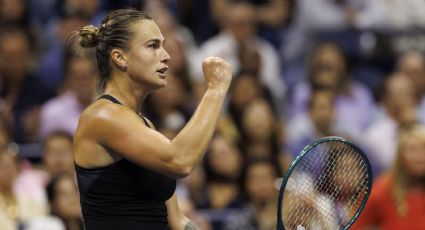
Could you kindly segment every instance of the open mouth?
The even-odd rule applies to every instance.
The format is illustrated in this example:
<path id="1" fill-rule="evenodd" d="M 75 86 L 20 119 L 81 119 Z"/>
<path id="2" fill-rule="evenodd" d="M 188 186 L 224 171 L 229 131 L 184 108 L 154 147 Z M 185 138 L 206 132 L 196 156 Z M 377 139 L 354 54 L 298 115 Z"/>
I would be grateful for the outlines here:
<path id="1" fill-rule="evenodd" d="M 161 78 L 165 78 L 167 75 L 167 73 L 168 67 L 163 67 L 165 68 L 162 68 L 156 71 L 159 73 L 159 74 Z"/>

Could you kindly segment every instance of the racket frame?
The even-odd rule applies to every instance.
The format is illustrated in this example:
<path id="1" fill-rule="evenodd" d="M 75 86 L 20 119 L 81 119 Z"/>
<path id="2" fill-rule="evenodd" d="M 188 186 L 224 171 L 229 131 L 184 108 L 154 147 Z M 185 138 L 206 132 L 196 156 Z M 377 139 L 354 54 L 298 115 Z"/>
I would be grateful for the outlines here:
<path id="1" fill-rule="evenodd" d="M 284 193 L 285 188 L 287 184 L 289 178 L 299 161 L 312 149 L 316 146 L 326 142 L 337 141 L 342 142 L 351 146 L 357 151 L 366 163 L 368 172 L 370 176 L 369 177 L 367 183 L 367 191 L 358 210 L 357 210 L 355 214 L 352 218 L 342 229 L 345 230 L 349 228 L 354 222 L 358 217 L 364 208 L 371 192 L 372 186 L 372 179 L 373 177 L 371 165 L 363 150 L 353 143 L 349 141 L 344 138 L 336 136 L 325 137 L 317 140 L 315 142 L 304 147 L 301 152 L 293 161 L 288 169 L 285 174 L 280 187 L 278 197 L 277 223 L 277 230 L 286 230 L 283 223 L 282 212 L 282 204 Z"/>

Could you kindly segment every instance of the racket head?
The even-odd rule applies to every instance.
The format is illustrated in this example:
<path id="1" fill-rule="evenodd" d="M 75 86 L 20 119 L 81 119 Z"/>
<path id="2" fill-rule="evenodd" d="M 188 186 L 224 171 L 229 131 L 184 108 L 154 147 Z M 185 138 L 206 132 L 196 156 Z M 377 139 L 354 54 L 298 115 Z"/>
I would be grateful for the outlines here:
<path id="1" fill-rule="evenodd" d="M 309 145 L 305 146 L 300 153 L 292 163 L 285 174 L 278 195 L 277 226 L 277 230 L 292 229 L 311 229 L 300 224 L 295 228 L 293 224 L 289 224 L 287 220 L 292 218 L 292 213 L 302 214 L 306 212 L 326 221 L 326 218 L 334 218 L 335 226 L 339 229 L 348 229 L 358 217 L 365 206 L 372 188 L 372 169 L 369 161 L 364 152 L 357 146 L 351 142 L 341 137 L 332 136 L 320 139 Z M 347 169 L 353 169 L 355 173 L 360 173 L 361 178 L 345 178 L 346 183 L 354 183 L 358 180 L 356 185 L 360 185 L 360 188 L 352 195 L 357 197 L 353 206 L 355 212 L 340 222 L 336 219 L 339 217 L 336 204 L 339 202 L 340 194 L 343 187 L 337 187 L 333 181 L 334 176 L 338 177 L 339 173 L 346 176 L 351 172 Z M 310 185 L 297 191 L 296 201 L 291 203 L 294 197 L 292 192 L 287 188 L 292 186 L 299 178 L 303 179 L 301 185 L 306 185 L 305 180 Z M 335 163 L 341 163 L 346 170 L 339 170 L 342 172 L 335 172 Z M 320 221 L 315 223 L 323 226 L 317 229 L 329 229 L 330 225 Z M 322 193 L 331 197 L 328 199 L 318 196 Z M 347 158 L 348 162 L 344 164 L 341 157 Z M 314 196 L 303 194 L 307 192 L 315 193 Z M 306 205 L 307 202 L 309 209 L 305 209 Z M 295 186 L 298 190 L 300 186 Z M 285 204 L 290 207 L 284 207 Z M 337 194 L 333 193 L 338 190 Z M 326 203 L 330 204 L 326 207 Z"/>

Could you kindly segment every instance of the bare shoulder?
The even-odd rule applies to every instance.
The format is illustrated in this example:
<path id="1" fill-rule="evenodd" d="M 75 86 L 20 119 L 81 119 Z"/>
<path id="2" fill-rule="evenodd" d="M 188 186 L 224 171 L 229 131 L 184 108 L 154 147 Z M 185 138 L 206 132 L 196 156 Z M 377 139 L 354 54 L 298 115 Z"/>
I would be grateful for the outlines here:
<path id="1" fill-rule="evenodd" d="M 74 155 L 75 161 L 78 165 L 88 167 L 86 168 L 97 167 L 107 165 L 121 157 L 119 157 L 105 148 L 108 144 L 106 140 L 119 131 L 120 127 L 125 127 L 127 122 L 131 122 L 136 117 L 132 111 L 123 106 L 105 101 L 96 101 L 82 112 L 74 139 Z"/>
<path id="2" fill-rule="evenodd" d="M 134 119 L 136 117 L 133 112 L 125 107 L 118 104 L 111 103 L 107 101 L 97 101 L 91 105 L 83 111 L 80 117 L 77 133 L 92 134 L 87 136 L 96 136 L 108 133 L 109 129 L 115 126 L 119 126 L 121 123 L 125 123 L 125 121 Z"/>

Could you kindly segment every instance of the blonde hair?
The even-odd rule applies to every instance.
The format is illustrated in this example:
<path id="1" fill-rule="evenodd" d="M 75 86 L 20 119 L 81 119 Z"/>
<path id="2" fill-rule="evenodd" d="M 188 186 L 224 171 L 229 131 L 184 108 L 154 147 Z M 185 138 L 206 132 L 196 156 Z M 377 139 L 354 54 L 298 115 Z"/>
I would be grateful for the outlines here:
<path id="1" fill-rule="evenodd" d="M 398 215 L 403 216 L 407 214 L 406 194 L 408 187 L 408 180 L 409 176 L 403 163 L 402 156 L 407 144 L 408 140 L 415 138 L 419 139 L 425 146 L 425 127 L 421 125 L 414 125 L 409 127 L 402 129 L 399 136 L 396 158 L 391 171 L 391 175 L 393 176 L 394 184 L 393 193 L 392 193 L 396 206 Z"/>

